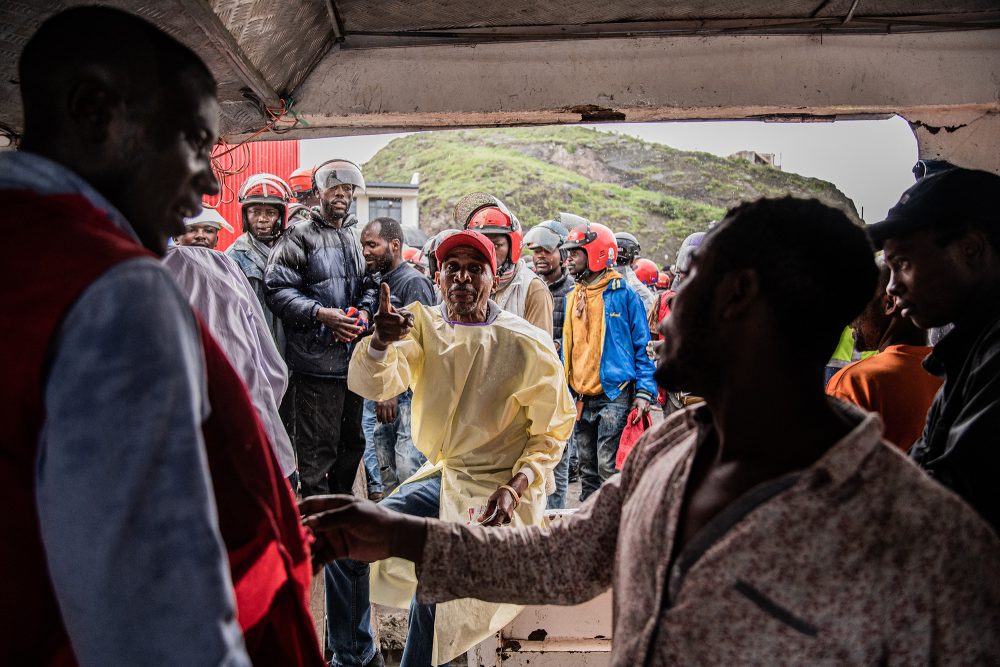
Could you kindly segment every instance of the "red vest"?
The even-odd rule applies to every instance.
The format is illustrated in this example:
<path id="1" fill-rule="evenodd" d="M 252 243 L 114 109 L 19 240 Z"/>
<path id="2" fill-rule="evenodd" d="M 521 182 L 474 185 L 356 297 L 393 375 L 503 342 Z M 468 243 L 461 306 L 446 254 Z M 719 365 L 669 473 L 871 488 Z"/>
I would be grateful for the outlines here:
<path id="1" fill-rule="evenodd" d="M 0 204 L 12 232 L 0 246 L 0 268 L 3 272 L 0 310 L 8 321 L 0 329 L 0 501 L 5 510 L 0 514 L 0 560 L 4 573 L 0 578 L 3 637 L 0 647 L 0 664 L 76 665 L 47 570 L 35 499 L 35 473 L 38 441 L 44 418 L 44 381 L 51 343 L 64 316 L 89 285 L 114 265 L 137 256 L 153 256 L 113 225 L 105 216 L 80 195 L 41 196 L 30 191 L 0 191 Z M 203 323 L 200 330 L 205 355 L 211 416 L 202 424 L 222 537 L 227 548 L 240 623 L 251 660 L 258 665 L 324 665 L 307 603 L 310 580 L 310 560 L 292 494 L 280 470 L 244 385 Z"/>

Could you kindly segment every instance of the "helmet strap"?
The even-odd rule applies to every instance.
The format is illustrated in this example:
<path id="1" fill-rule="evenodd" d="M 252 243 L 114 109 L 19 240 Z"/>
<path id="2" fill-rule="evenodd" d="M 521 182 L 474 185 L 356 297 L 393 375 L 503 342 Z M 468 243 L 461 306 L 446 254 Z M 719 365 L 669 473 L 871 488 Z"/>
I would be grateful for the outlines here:
<path id="1" fill-rule="evenodd" d="M 253 233 L 245 212 L 243 214 L 243 230 L 256 240 L 268 246 L 272 246 L 283 233 L 285 224 L 284 216 L 280 216 L 273 226 L 270 234 L 258 236 Z"/>
<path id="2" fill-rule="evenodd" d="M 596 275 L 598 275 L 587 267 L 582 272 L 578 273 L 573 273 L 575 279 L 579 282 L 584 284 L 588 284 L 593 281 Z"/>
<path id="3" fill-rule="evenodd" d="M 514 274 L 515 265 L 508 256 L 500 267 L 498 267 L 497 274 L 503 280 L 510 276 Z"/>

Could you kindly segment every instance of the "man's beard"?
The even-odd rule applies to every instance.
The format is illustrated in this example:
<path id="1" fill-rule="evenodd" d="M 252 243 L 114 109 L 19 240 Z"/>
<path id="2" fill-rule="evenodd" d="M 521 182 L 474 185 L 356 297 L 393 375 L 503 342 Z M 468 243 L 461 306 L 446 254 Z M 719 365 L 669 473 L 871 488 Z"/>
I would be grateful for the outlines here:
<path id="1" fill-rule="evenodd" d="M 710 321 L 711 304 L 701 302 L 693 304 L 693 309 L 685 313 L 687 322 L 683 329 L 668 331 L 667 336 L 673 334 L 677 339 L 663 345 L 671 345 L 672 350 L 663 349 L 654 374 L 654 378 L 659 386 L 670 392 L 685 391 L 698 393 L 705 374 L 706 362 L 714 356 L 712 350 L 707 342 L 712 338 L 712 325 Z"/>
<path id="2" fill-rule="evenodd" d="M 345 206 L 342 212 L 334 208 L 334 202 L 330 202 L 320 199 L 320 207 L 323 218 L 329 222 L 339 221 L 345 219 L 348 215 L 350 207 L 349 205 Z"/>
<path id="3" fill-rule="evenodd" d="M 550 266 L 550 269 L 546 272 L 538 274 L 549 281 L 551 281 L 559 277 L 562 273 L 562 265 L 556 265 L 554 266 Z"/>
<path id="4" fill-rule="evenodd" d="M 453 287 L 449 289 L 449 297 L 454 293 L 469 293 L 473 298 L 468 301 L 455 301 L 448 297 L 448 305 L 454 314 L 463 315 L 469 315 L 475 313 L 479 305 L 478 293 L 473 288 Z"/>
<path id="5" fill-rule="evenodd" d="M 387 274 L 390 271 L 392 263 L 392 258 L 388 255 L 384 255 L 384 256 L 373 259 L 373 273 Z"/>

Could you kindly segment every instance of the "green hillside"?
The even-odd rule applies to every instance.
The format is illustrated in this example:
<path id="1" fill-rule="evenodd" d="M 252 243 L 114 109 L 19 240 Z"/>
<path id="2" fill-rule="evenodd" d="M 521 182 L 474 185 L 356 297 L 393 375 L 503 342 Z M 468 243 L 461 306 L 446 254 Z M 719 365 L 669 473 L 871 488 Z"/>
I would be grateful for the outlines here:
<path id="1" fill-rule="evenodd" d="M 830 183 L 705 153 L 681 151 L 628 136 L 575 127 L 466 130 L 415 134 L 392 141 L 364 166 L 366 181 L 409 182 L 412 172 L 420 172 L 420 218 L 423 229 L 434 231 L 454 226 L 451 207 L 463 194 L 476 191 L 489 191 L 504 200 L 527 228 L 564 211 L 581 215 L 619 231 L 632 231 L 643 245 L 643 254 L 661 263 L 664 252 L 673 255 L 685 235 L 706 229 L 711 222 L 720 219 L 727 208 L 743 200 L 786 194 L 815 196 L 853 212 L 853 203 Z"/>

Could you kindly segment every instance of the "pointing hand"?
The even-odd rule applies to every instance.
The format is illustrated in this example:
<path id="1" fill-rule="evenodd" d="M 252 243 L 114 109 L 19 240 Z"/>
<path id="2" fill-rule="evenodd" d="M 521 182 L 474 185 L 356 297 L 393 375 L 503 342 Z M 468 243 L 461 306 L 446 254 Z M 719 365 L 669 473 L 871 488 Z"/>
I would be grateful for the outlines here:
<path id="1" fill-rule="evenodd" d="M 408 334 L 413 325 L 413 315 L 404 309 L 397 310 L 391 305 L 389 284 L 382 282 L 379 309 L 373 318 L 374 328 L 373 339 L 371 343 L 372 347 L 378 350 L 386 349 L 389 344 L 402 339 Z"/>

